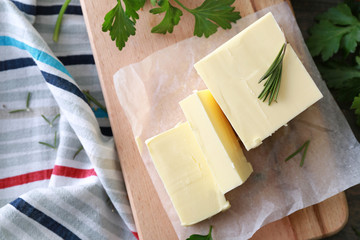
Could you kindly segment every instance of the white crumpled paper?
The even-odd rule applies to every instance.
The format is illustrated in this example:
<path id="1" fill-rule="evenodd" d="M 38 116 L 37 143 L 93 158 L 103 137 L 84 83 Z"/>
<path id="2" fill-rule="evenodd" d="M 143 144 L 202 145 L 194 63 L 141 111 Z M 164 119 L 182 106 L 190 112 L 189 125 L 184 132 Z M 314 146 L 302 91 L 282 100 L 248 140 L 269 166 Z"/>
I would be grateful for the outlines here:
<path id="1" fill-rule="evenodd" d="M 272 136 L 266 139 L 261 146 L 248 152 L 244 150 L 247 159 L 253 164 L 254 172 L 245 184 L 228 193 L 226 197 L 232 205 L 230 209 L 196 225 L 188 227 L 181 226 L 179 219 L 153 164 L 146 147 L 141 148 L 141 155 L 165 209 L 179 238 L 184 239 L 194 233 L 207 233 L 210 224 L 214 226 L 214 239 L 248 239 L 262 226 L 308 206 L 318 203 L 360 182 L 360 147 L 345 119 L 322 80 L 307 49 L 295 19 L 287 3 L 281 3 L 248 16 L 235 23 L 230 31 L 221 30 L 209 39 L 193 37 L 156 52 L 140 62 L 120 69 L 114 76 L 114 82 L 119 100 L 131 124 L 134 136 L 144 146 L 145 140 L 173 127 L 185 119 L 178 102 L 191 94 L 193 90 L 205 89 L 205 85 L 195 71 L 193 64 L 268 12 L 272 12 L 289 41 L 323 94 L 324 98 L 291 121 L 287 126 L 280 129 Z M 299 167 L 300 155 L 285 163 L 284 159 L 310 138 L 311 140 L 303 168 Z"/>

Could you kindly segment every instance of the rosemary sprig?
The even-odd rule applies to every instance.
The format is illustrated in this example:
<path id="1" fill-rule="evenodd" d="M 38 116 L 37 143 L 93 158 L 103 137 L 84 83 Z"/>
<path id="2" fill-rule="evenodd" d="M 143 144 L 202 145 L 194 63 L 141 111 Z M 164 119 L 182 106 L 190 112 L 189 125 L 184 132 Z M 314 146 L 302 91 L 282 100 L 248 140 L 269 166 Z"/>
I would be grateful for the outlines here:
<path id="1" fill-rule="evenodd" d="M 59 35 L 60 31 L 61 24 L 62 22 L 63 16 L 68 6 L 71 1 L 72 0 L 65 0 L 65 1 L 60 10 L 58 16 L 54 30 L 53 36 L 53 40 L 54 42 L 58 42 Z"/>
<path id="2" fill-rule="evenodd" d="M 53 124 L 56 119 L 60 117 L 60 114 L 57 114 L 51 121 L 43 115 L 41 115 L 45 121 L 49 124 L 50 127 L 53 127 Z"/>
<path id="3" fill-rule="evenodd" d="M 76 152 L 73 157 L 73 161 L 79 153 L 84 149 L 83 146 L 80 146 L 80 147 Z"/>
<path id="4" fill-rule="evenodd" d="M 57 149 L 57 131 L 55 131 L 54 140 L 54 144 L 52 145 L 48 143 L 42 142 L 38 142 L 38 143 L 54 149 Z"/>
<path id="5" fill-rule="evenodd" d="M 30 111 L 29 105 L 30 103 L 31 94 L 32 93 L 28 92 L 26 103 L 26 108 L 24 109 L 19 109 L 10 111 L 9 113 L 14 113 L 26 111 Z"/>
<path id="6" fill-rule="evenodd" d="M 82 91 L 85 96 L 90 103 L 90 101 L 92 102 L 105 112 L 107 113 L 107 110 L 105 106 L 104 106 L 99 102 L 91 95 L 90 95 L 89 91 L 86 91 L 84 90 Z"/>
<path id="7" fill-rule="evenodd" d="M 306 155 L 310 141 L 311 140 L 307 140 L 304 144 L 293 153 L 286 158 L 285 161 L 286 162 L 302 151 L 304 148 L 304 150 L 300 163 L 300 167 L 302 167 L 303 166 Z"/>
<path id="8" fill-rule="evenodd" d="M 278 54 L 273 62 L 269 68 L 265 73 L 260 79 L 258 83 L 260 83 L 266 79 L 266 82 L 265 82 L 263 91 L 259 94 L 258 98 L 263 100 L 263 103 L 269 96 L 269 106 L 274 100 L 276 103 L 280 87 L 281 78 L 282 72 L 282 64 L 286 49 L 287 43 L 285 42 L 281 48 Z"/>

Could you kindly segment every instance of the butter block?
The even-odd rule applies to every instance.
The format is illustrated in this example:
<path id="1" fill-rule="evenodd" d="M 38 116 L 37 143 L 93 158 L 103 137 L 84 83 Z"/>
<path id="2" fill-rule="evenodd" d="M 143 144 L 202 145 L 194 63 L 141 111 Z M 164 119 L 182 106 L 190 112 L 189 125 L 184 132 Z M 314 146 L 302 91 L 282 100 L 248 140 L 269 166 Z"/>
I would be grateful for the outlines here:
<path id="1" fill-rule="evenodd" d="M 210 217 L 230 207 L 224 196 L 217 185 L 199 145 L 196 140 L 188 122 L 186 122 L 145 141 L 158 173 L 169 195 L 179 217 L 182 225 L 189 225 L 194 224 Z"/>
<path id="2" fill-rule="evenodd" d="M 238 140 L 230 124 L 208 89 L 196 92 L 180 102 L 180 105 L 204 154 L 210 169 L 222 193 L 225 193 L 237 187 L 247 180 L 253 170 L 251 164 L 246 159 L 243 153 Z"/>
<path id="3" fill-rule="evenodd" d="M 268 13 L 198 62 L 194 66 L 197 71 L 211 92 L 248 151 L 257 146 L 266 138 L 317 101 L 322 98 L 322 95 L 290 45 L 288 43 L 284 58 L 280 89 L 277 101 L 269 106 L 267 101 L 258 100 L 258 96 L 264 88 L 263 83 L 257 84 L 260 78 L 270 66 L 285 41 L 285 37 L 272 14 Z"/>

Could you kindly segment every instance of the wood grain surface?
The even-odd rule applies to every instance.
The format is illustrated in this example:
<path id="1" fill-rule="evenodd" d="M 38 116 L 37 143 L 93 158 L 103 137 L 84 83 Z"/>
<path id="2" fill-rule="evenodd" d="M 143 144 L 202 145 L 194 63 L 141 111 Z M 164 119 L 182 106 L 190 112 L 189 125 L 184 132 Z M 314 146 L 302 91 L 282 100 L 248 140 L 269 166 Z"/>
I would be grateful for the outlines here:
<path id="1" fill-rule="evenodd" d="M 104 16 L 115 4 L 115 0 L 80 0 L 100 80 L 121 165 L 137 229 L 140 239 L 164 239 L 171 240 L 177 237 L 156 193 L 155 189 L 138 152 L 130 126 L 117 98 L 113 82 L 113 74 L 120 68 L 129 64 L 137 62 L 156 51 L 184 39 L 192 36 L 194 19 L 185 12 L 179 25 L 174 28 L 173 34 L 162 35 L 149 33 L 151 28 L 161 21 L 161 17 L 148 14 L 150 8 L 149 3 L 145 6 L 136 25 L 137 31 L 136 36 L 131 37 L 124 50 L 120 52 L 110 38 L 108 34 L 101 31 L 101 26 Z M 288 217 L 263 227 L 254 235 L 253 239 L 300 239 L 317 238 L 340 230 L 347 219 L 347 206 L 345 195 L 342 193 L 321 203 L 297 212 Z M 237 10 L 244 16 L 274 4 L 280 3 L 285 0 L 236 0 L 235 5 Z M 192 1 L 188 0 L 186 4 L 192 7 L 197 5 L 202 1 Z"/>

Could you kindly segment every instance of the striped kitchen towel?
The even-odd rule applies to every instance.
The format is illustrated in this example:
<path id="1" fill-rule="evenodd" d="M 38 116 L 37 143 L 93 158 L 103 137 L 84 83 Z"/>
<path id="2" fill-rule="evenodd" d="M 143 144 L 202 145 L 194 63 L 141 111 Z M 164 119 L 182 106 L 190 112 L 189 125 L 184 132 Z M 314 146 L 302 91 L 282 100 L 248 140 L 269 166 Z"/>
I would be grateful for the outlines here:
<path id="1" fill-rule="evenodd" d="M 119 163 L 106 111 L 89 102 L 81 90 L 86 90 L 104 106 L 104 102 L 79 2 L 75 0 L 71 2 L 64 16 L 59 43 L 52 42 L 52 32 L 63 0 L 0 0 L 0 239 L 136 239 L 137 235 Z"/>

